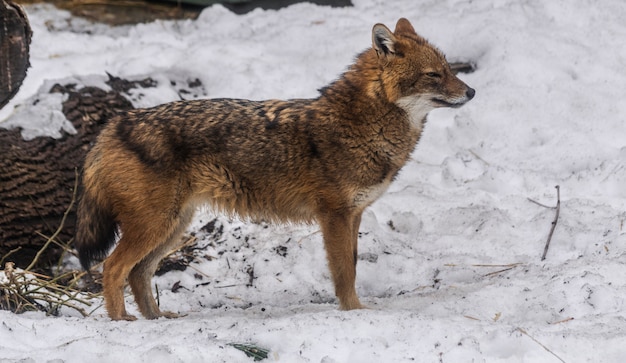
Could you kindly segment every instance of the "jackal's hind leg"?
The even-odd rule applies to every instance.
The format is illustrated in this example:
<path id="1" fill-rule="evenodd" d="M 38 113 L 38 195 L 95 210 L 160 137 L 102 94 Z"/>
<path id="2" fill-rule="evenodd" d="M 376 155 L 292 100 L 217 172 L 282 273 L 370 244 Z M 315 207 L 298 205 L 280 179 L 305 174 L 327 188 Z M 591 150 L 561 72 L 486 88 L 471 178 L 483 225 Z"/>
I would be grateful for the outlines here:
<path id="1" fill-rule="evenodd" d="M 181 242 L 181 236 L 193 217 L 194 208 L 188 208 L 182 211 L 174 229 L 169 238 L 146 256 L 131 270 L 128 280 L 139 309 L 143 316 L 147 319 L 156 319 L 160 317 L 173 318 L 180 317 L 175 313 L 167 311 L 161 311 L 156 302 L 152 291 L 151 282 L 155 272 L 161 260 L 170 252 L 177 248 Z"/>
<path id="2" fill-rule="evenodd" d="M 117 246 L 111 255 L 105 260 L 103 270 L 103 294 L 105 302 L 105 306 L 109 316 L 113 320 L 136 320 L 135 316 L 128 314 L 125 308 L 124 295 L 124 287 L 128 276 L 131 270 L 150 250 L 138 251 L 134 246 L 138 242 L 127 232 L 120 240 Z"/>

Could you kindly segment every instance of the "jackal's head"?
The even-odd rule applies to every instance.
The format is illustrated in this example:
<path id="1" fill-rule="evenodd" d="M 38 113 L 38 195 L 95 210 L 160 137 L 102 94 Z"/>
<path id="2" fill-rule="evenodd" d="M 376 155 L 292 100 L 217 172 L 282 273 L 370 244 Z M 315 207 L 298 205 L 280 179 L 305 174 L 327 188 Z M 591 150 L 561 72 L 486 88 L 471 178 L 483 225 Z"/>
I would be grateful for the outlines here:
<path id="1" fill-rule="evenodd" d="M 380 82 L 389 101 L 395 103 L 409 113 L 412 120 L 421 121 L 431 109 L 442 107 L 460 107 L 474 97 L 476 91 L 468 86 L 454 75 L 444 55 L 426 40 L 417 34 L 408 20 L 401 18 L 397 23 L 396 28 L 393 34 L 384 24 L 376 24 L 372 30 L 373 47 L 378 59 L 380 73 Z"/>

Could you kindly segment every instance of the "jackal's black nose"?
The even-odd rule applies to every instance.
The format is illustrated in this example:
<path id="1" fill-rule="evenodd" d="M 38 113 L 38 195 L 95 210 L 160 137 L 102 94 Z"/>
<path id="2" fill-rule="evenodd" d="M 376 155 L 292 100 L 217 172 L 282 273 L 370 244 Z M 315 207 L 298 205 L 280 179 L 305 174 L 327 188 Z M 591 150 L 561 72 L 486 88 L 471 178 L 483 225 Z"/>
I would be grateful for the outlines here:
<path id="1" fill-rule="evenodd" d="M 469 101 L 470 100 L 475 96 L 475 90 L 473 88 L 469 87 L 467 87 L 466 95 Z"/>

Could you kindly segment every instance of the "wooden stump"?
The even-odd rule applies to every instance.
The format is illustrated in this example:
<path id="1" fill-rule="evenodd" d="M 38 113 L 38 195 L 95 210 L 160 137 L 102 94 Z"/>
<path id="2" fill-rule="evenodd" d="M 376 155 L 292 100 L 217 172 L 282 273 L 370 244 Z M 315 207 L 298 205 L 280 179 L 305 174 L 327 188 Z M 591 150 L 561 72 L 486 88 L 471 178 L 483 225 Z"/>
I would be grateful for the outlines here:
<path id="1" fill-rule="evenodd" d="M 24 11 L 20 6 L 16 5 L 9 1 L 0 0 L 0 43 L 0 108 L 4 107 L 17 92 L 23 81 L 26 75 L 26 71 L 29 66 L 29 45 L 31 40 L 32 32 L 28 20 Z"/>

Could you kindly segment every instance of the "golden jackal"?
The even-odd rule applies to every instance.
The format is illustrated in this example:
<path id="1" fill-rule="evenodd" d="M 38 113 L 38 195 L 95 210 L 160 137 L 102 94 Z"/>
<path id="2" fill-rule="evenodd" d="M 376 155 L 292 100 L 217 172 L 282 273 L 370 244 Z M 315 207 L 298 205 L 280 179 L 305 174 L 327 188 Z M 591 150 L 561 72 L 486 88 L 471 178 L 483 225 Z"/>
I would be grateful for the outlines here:
<path id="1" fill-rule="evenodd" d="M 175 317 L 174 313 L 160 311 L 152 295 L 150 281 L 160 260 L 177 245 L 198 206 L 207 203 L 219 211 L 270 221 L 318 222 L 321 227 L 330 270 L 341 310 L 362 308 L 355 290 L 358 231 L 363 210 L 380 197 L 409 158 L 420 137 L 428 111 L 440 107 L 459 107 L 474 97 L 475 92 L 453 74 L 443 54 L 417 34 L 408 20 L 400 18 L 393 33 L 385 25 L 375 24 L 372 33 L 373 43 L 339 79 L 321 90 L 319 98 L 309 99 L 255 101 L 235 99 L 218 99 L 173 102 L 148 109 L 133 110 L 112 118 L 87 156 L 82 179 L 83 191 L 78 210 L 76 245 L 82 265 L 88 270 L 93 260 L 104 258 L 115 243 L 118 227 L 121 236 L 119 243 L 104 263 L 103 278 L 105 306 L 111 319 L 136 319 L 126 312 L 123 291 L 127 278 L 140 311 L 146 318 Z"/>

